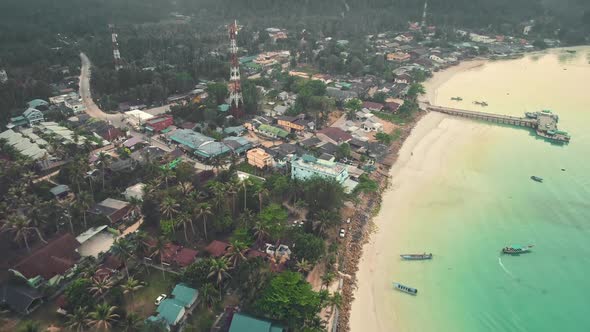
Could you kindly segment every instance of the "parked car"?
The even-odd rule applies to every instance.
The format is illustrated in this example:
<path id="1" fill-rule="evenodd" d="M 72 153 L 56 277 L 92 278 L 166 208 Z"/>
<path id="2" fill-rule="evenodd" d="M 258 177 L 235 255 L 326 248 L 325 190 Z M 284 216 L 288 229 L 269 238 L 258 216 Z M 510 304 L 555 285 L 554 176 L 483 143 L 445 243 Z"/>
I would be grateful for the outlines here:
<path id="1" fill-rule="evenodd" d="M 265 245 L 265 249 L 264 251 L 268 254 L 272 256 L 276 255 L 275 254 L 276 248 L 274 245 L 267 243 Z"/>
<path id="2" fill-rule="evenodd" d="M 167 298 L 167 295 L 166 294 L 163 294 L 159 295 L 156 299 L 154 304 L 157 306 L 158 305 L 165 299 Z"/>
<path id="3" fill-rule="evenodd" d="M 340 238 L 344 238 L 346 234 L 346 232 L 344 228 L 342 228 L 341 227 L 340 232 L 339 234 Z"/>

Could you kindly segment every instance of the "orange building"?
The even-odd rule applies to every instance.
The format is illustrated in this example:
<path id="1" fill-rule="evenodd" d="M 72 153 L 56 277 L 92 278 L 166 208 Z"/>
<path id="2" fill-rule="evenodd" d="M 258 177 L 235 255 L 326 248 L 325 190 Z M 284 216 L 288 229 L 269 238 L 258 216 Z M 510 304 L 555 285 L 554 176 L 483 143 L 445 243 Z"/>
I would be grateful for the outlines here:
<path id="1" fill-rule="evenodd" d="M 279 125 L 290 132 L 294 132 L 293 131 L 297 132 L 305 130 L 305 127 L 304 122 L 301 118 L 292 116 L 279 116 L 281 117 L 277 117 L 278 125 Z"/>
<path id="2" fill-rule="evenodd" d="M 255 148 L 247 151 L 247 160 L 249 164 L 258 168 L 271 167 L 274 163 L 273 157 L 260 148 Z"/>

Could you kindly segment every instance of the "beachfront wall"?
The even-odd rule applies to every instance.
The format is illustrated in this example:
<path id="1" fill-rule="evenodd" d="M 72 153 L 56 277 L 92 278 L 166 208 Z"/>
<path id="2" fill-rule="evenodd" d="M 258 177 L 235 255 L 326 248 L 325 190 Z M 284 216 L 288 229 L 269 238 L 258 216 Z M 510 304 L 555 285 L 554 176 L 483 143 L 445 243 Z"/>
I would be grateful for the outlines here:
<path id="1" fill-rule="evenodd" d="M 349 177 L 348 171 L 346 165 L 340 163 L 317 159 L 313 156 L 305 155 L 303 157 L 295 159 L 291 163 L 291 175 L 292 179 L 305 180 L 315 177 L 319 177 L 333 179 L 342 185 Z"/>

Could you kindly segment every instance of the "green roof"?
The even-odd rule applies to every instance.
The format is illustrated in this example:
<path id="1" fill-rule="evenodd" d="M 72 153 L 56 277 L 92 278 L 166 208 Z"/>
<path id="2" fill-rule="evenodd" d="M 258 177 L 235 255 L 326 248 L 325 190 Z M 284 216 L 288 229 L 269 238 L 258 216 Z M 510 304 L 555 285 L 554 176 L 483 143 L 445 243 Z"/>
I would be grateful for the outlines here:
<path id="1" fill-rule="evenodd" d="M 218 106 L 218 110 L 222 112 L 226 112 L 230 109 L 230 105 L 226 104 L 222 104 Z"/>
<path id="2" fill-rule="evenodd" d="M 259 126 L 258 130 L 261 131 L 269 133 L 279 137 L 284 138 L 288 136 L 289 134 L 288 132 L 282 129 L 268 125 L 264 124 L 263 124 Z"/>
<path id="3" fill-rule="evenodd" d="M 230 327 L 229 332 L 282 332 L 285 330 L 283 328 L 271 322 L 266 320 L 260 319 L 247 315 L 240 313 L 236 313 L 233 317 Z"/>
<path id="4" fill-rule="evenodd" d="M 41 99 L 36 99 L 29 101 L 27 104 L 29 108 L 36 108 L 40 106 L 47 106 L 48 104 L 48 102 Z"/>
<path id="5" fill-rule="evenodd" d="M 176 321 L 180 314 L 184 309 L 184 304 L 176 299 L 168 299 L 163 300 L 157 308 L 158 316 L 162 317 L 166 321 L 168 325 L 175 325 Z"/>
<path id="6" fill-rule="evenodd" d="M 198 291 L 195 289 L 191 288 L 186 285 L 181 283 L 176 285 L 172 292 L 172 296 L 173 295 L 175 300 L 179 301 L 185 304 L 185 306 L 191 306 L 196 298 L 197 294 L 198 296 Z"/>

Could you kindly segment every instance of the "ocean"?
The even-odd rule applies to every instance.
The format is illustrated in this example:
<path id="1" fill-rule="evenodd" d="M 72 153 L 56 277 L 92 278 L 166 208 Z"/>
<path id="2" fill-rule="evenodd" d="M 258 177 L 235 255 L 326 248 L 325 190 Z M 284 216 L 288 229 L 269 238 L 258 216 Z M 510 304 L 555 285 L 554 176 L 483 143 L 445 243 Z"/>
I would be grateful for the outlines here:
<path id="1" fill-rule="evenodd" d="M 408 163 L 406 171 L 418 180 L 415 187 L 402 197 L 393 193 L 384 195 L 384 208 L 376 220 L 378 226 L 375 249 L 368 249 L 374 263 L 361 263 L 361 270 L 370 268 L 371 280 L 359 284 L 359 292 L 370 292 L 372 298 L 364 297 L 360 303 L 371 303 L 378 324 L 368 324 L 378 331 L 420 332 L 441 331 L 590 331 L 590 47 L 579 47 L 572 53 L 557 49 L 515 60 L 488 62 L 481 66 L 456 74 L 437 89 L 434 99 L 436 105 L 520 116 L 525 112 L 548 109 L 559 115 L 558 127 L 570 133 L 572 139 L 569 145 L 556 145 L 539 138 L 530 130 L 460 119 L 446 119 L 439 124 L 440 138 L 431 131 L 425 148 L 424 165 Z M 535 244 L 532 253 L 515 256 L 500 255 L 501 248 L 511 244 Z M 433 252 L 433 261 L 405 262 L 399 260 L 399 253 Z M 419 289 L 419 294 L 415 297 L 391 290 L 391 280 Z M 543 184 L 531 181 L 532 174 L 544 178 Z M 394 178 L 393 187 L 410 185 Z M 488 107 L 477 106 L 472 101 L 487 101 Z M 353 317 L 352 332 L 361 331 L 359 323 L 355 326 Z M 441 156 L 428 157 L 437 148 Z M 463 102 L 452 101 L 450 97 L 462 97 Z M 356 303 L 352 310 L 364 311 Z"/>

